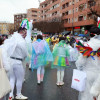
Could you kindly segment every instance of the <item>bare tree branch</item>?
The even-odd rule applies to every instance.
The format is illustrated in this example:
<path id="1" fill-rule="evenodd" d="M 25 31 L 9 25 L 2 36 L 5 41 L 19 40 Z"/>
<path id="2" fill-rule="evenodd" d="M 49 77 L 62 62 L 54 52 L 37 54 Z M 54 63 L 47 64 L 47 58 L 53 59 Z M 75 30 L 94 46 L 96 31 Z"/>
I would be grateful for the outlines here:
<path id="1" fill-rule="evenodd" d="M 42 31 L 43 32 L 48 32 L 55 33 L 59 33 L 63 31 L 64 29 L 63 20 L 62 22 L 61 18 L 55 18 L 53 19 L 50 21 L 51 20 L 47 21 L 43 21 L 34 23 L 34 28 L 38 28 L 37 29 Z"/>
<path id="2" fill-rule="evenodd" d="M 88 3 L 89 7 L 87 8 L 89 8 L 91 13 L 96 16 L 99 17 L 100 17 L 100 1 L 98 0 L 89 0 Z"/>

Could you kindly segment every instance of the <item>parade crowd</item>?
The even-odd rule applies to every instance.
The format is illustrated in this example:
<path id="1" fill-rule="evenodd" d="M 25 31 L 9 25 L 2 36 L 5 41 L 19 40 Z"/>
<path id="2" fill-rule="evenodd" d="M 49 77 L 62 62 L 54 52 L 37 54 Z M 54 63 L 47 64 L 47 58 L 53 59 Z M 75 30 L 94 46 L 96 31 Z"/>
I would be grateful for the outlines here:
<path id="1" fill-rule="evenodd" d="M 6 85 L 10 85 L 10 89 L 6 92 L 2 91 L 5 89 L 6 90 L 4 87 L 0 86 L 1 91 L 0 100 L 6 100 L 21 99 L 25 100 L 29 98 L 21 94 L 22 86 L 22 85 L 25 80 L 25 68 L 27 64 L 31 70 L 34 71 L 34 69 L 37 69 L 37 85 L 41 85 L 43 81 L 45 73 L 45 66 L 49 64 L 51 64 L 51 69 L 57 69 L 57 82 L 55 83 L 58 87 L 64 85 L 64 80 L 63 82 L 64 76 L 64 72 L 67 68 L 71 67 L 71 62 L 74 61 L 76 65 L 76 69 L 86 74 L 86 79 L 84 80 L 85 84 L 85 88 L 81 91 L 79 91 L 79 95 L 78 100 L 100 100 L 100 30 L 98 27 L 94 26 L 89 30 L 90 34 L 86 37 L 81 37 L 77 35 L 79 34 L 74 35 L 70 33 L 71 34 L 64 35 L 60 35 L 44 37 L 43 38 L 42 34 L 38 34 L 31 40 L 29 33 L 30 32 L 29 27 L 25 27 L 25 25 L 21 25 L 18 30 L 18 31 L 14 33 L 11 37 L 6 37 L 4 40 L 1 36 L 0 41 L 0 60 L 1 58 L 0 64 L 0 68 L 5 70 L 8 79 L 10 84 L 1 82 L 2 81 L 4 76 L 1 73 L 2 77 L 0 80 L 0 85 L 4 84 Z M 14 89 L 16 85 L 16 95 L 14 98 Z M 82 80 L 74 79 L 74 82 L 75 80 L 77 85 L 77 81 L 79 82 Z M 53 48 L 51 51 L 51 47 Z M 9 93 L 9 97 L 7 96 Z"/>

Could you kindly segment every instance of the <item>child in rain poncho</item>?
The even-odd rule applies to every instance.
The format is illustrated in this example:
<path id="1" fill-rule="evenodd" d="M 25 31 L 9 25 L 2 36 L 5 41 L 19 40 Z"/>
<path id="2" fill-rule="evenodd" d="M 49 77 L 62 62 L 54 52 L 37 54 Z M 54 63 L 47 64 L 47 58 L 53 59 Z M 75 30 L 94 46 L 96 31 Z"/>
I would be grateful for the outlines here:
<path id="1" fill-rule="evenodd" d="M 61 41 L 57 44 L 56 44 L 53 51 L 53 55 L 54 61 L 52 62 L 52 66 L 50 67 L 55 68 L 57 68 L 57 83 L 55 84 L 60 85 L 64 85 L 63 79 L 64 77 L 64 69 L 68 67 L 69 65 L 68 57 L 69 55 L 69 49 L 65 42 L 65 38 L 64 37 L 60 37 L 59 41 Z"/>

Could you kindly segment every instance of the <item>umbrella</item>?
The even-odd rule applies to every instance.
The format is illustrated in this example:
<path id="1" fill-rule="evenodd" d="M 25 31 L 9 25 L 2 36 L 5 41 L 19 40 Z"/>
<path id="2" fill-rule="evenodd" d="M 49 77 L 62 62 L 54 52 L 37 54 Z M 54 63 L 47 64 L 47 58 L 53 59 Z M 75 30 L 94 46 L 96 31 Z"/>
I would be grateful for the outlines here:
<path id="1" fill-rule="evenodd" d="M 77 33 L 73 34 L 76 36 L 79 34 Z"/>
<path id="2" fill-rule="evenodd" d="M 64 31 L 63 33 L 62 31 L 62 35 L 68 35 L 72 32 L 68 31 Z"/>
<path id="3" fill-rule="evenodd" d="M 80 34 L 77 36 L 81 37 L 85 37 L 85 34 Z"/>

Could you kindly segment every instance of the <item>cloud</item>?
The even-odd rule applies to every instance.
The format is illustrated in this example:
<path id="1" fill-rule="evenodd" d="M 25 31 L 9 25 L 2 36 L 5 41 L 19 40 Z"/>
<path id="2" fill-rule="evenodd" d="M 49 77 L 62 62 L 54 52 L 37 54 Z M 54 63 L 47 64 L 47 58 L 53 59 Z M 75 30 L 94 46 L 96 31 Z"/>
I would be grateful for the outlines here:
<path id="1" fill-rule="evenodd" d="M 0 21 L 3 21 L 12 22 L 13 24 L 14 20 L 14 14 L 19 13 L 26 13 L 27 9 L 32 8 L 38 8 L 39 4 L 38 0 L 0 0 Z M 45 0 L 41 0 L 43 1 Z"/>

